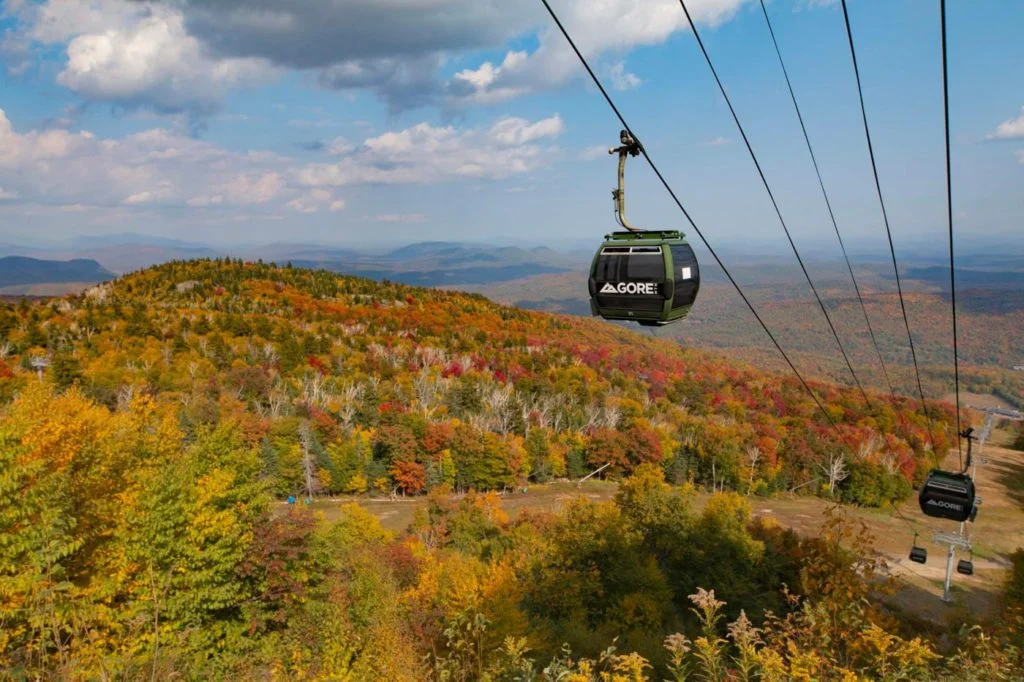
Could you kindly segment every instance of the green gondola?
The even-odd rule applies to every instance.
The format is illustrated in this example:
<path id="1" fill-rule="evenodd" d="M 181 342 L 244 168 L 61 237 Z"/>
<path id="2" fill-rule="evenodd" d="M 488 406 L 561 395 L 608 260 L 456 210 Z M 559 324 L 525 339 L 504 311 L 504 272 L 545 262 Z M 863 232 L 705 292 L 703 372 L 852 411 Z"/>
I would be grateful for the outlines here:
<path id="1" fill-rule="evenodd" d="M 592 313 L 605 319 L 634 321 L 644 325 L 663 325 L 686 318 L 699 291 L 699 268 L 692 248 L 679 232 L 616 232 L 608 235 L 593 260 L 589 282 Z"/>
<path id="2" fill-rule="evenodd" d="M 593 259 L 588 284 L 592 314 L 610 320 L 634 321 L 646 326 L 658 326 L 685 319 L 698 295 L 700 283 L 699 267 L 694 251 L 681 232 L 641 230 L 630 225 L 625 214 L 624 168 L 627 156 L 637 156 L 641 150 L 640 144 L 625 130 L 620 135 L 622 146 L 608 151 L 619 156 L 618 189 L 613 191 L 616 219 L 626 230 L 608 234 Z"/>
<path id="3" fill-rule="evenodd" d="M 919 494 L 919 503 L 922 511 L 925 515 L 935 518 L 947 519 L 959 522 L 975 521 L 980 501 L 977 497 L 975 484 L 972 477 L 967 473 L 971 465 L 973 454 L 973 428 L 968 428 L 958 435 L 968 441 L 967 459 L 962 471 L 953 472 L 936 469 L 931 470 L 924 481 Z"/>
<path id="4" fill-rule="evenodd" d="M 971 477 L 965 474 L 949 472 L 936 469 L 929 473 L 919 493 L 919 503 L 923 513 L 931 517 L 951 520 L 961 522 L 971 520 L 976 498 L 975 485 Z"/>

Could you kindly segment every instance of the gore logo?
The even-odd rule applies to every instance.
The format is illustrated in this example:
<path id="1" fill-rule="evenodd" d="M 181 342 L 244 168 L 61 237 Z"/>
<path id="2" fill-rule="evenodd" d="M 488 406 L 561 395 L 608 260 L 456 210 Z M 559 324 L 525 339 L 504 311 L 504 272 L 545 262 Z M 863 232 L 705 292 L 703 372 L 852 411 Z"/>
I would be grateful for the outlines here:
<path id="1" fill-rule="evenodd" d="M 604 294 L 626 294 L 649 295 L 657 295 L 657 282 L 622 282 L 615 284 L 608 282 L 601 289 L 599 293 Z"/>
<path id="2" fill-rule="evenodd" d="M 964 506 L 955 504 L 950 502 L 934 500 L 929 500 L 925 503 L 932 506 L 936 506 L 958 511 L 962 511 Z"/>

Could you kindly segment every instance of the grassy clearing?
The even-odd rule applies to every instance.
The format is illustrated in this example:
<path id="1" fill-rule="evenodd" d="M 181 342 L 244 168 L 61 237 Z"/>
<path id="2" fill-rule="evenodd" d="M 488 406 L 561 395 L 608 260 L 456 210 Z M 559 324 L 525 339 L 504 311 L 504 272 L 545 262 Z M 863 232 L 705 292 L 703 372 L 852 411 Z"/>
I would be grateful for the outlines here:
<path id="1" fill-rule="evenodd" d="M 594 501 L 610 500 L 617 489 L 617 484 L 605 481 L 591 480 L 578 487 L 575 482 L 560 481 L 547 484 L 530 486 L 527 493 L 511 493 L 501 496 L 503 509 L 514 519 L 523 509 L 558 512 L 567 501 L 582 495 Z M 328 521 L 337 519 L 342 505 L 351 502 L 356 502 L 379 518 L 385 528 L 397 532 L 405 531 L 412 521 L 417 510 L 426 506 L 426 498 L 422 496 L 403 498 L 352 496 L 341 496 L 334 498 L 314 500 L 311 506 L 314 510 L 321 512 Z"/>

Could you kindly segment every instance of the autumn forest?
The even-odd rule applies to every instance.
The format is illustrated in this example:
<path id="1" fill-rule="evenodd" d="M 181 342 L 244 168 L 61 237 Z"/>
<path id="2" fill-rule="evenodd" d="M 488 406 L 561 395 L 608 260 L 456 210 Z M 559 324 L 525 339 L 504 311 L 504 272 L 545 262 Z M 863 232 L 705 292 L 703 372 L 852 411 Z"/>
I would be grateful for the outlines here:
<path id="1" fill-rule="evenodd" d="M 870 392 L 780 374 L 596 321 L 502 307 L 480 296 L 382 283 L 325 272 L 224 259 L 167 263 L 67 297 L 0 305 L 0 671 L 9 679 L 684 680 L 1021 679 L 1024 557 L 1019 551 L 998 625 L 936 632 L 886 604 L 893 583 L 847 506 L 887 509 L 905 500 L 954 443 L 955 415 L 950 405 Z M 598 502 L 581 495 L 556 511 L 504 512 L 500 498 L 587 474 L 618 483 L 613 499 Z M 749 497 L 814 496 L 834 502 L 815 537 L 801 537 L 769 517 L 751 515 Z M 358 501 L 377 498 L 426 500 L 407 529 L 388 531 Z M 305 501 L 333 500 L 337 514 L 328 522 Z M 693 504 L 696 490 L 712 493 L 706 504 Z"/>

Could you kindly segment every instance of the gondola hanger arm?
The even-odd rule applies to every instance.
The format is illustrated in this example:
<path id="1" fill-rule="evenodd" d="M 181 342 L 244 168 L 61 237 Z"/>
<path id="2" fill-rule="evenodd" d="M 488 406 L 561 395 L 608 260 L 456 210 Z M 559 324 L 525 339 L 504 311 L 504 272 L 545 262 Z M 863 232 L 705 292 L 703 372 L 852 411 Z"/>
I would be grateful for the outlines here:
<path id="1" fill-rule="evenodd" d="M 973 453 L 972 450 L 972 445 L 975 439 L 973 435 L 974 428 L 968 427 L 959 434 L 960 437 L 967 440 L 968 445 L 967 450 L 967 457 L 962 470 L 960 474 L 967 474 L 971 466 Z"/>
<path id="2" fill-rule="evenodd" d="M 637 157 L 642 151 L 642 144 L 626 130 L 621 130 L 620 135 L 621 146 L 609 149 L 609 154 L 618 154 L 618 187 L 611 192 L 615 203 L 615 214 L 617 223 L 627 230 L 634 232 L 642 232 L 643 230 L 629 223 L 626 215 L 625 196 L 625 165 L 628 156 Z"/>

